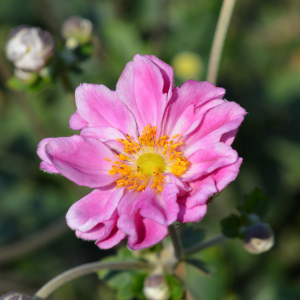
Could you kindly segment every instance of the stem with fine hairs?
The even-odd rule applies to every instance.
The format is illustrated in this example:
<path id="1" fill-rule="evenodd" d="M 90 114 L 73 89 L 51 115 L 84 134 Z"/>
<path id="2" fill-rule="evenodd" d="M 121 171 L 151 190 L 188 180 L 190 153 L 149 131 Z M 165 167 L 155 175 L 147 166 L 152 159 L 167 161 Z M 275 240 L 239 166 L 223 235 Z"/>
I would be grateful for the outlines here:
<path id="1" fill-rule="evenodd" d="M 224 0 L 222 6 L 218 21 L 216 30 L 214 36 L 213 42 L 211 50 L 210 55 L 206 80 L 216 84 L 217 77 L 219 66 L 222 51 L 226 35 L 232 14 L 235 3 L 235 0 Z"/>
<path id="2" fill-rule="evenodd" d="M 151 270 L 155 267 L 149 263 L 143 262 L 93 262 L 76 267 L 62 273 L 51 280 L 40 289 L 36 293 L 33 297 L 33 299 L 40 300 L 45 299 L 57 289 L 64 284 L 72 280 L 92 273 L 96 273 L 99 269 L 119 270 L 142 269 Z"/>

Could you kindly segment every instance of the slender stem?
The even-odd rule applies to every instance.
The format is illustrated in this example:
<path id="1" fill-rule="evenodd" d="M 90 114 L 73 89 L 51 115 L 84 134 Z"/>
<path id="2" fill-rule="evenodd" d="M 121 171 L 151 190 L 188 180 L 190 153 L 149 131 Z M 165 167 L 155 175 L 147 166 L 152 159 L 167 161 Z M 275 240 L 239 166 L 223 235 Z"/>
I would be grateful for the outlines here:
<path id="1" fill-rule="evenodd" d="M 7 264 L 14 260 L 32 252 L 37 249 L 43 247 L 48 244 L 57 239 L 63 235 L 69 230 L 66 224 L 65 218 L 64 217 L 55 221 L 51 224 L 37 232 L 27 237 L 22 240 L 10 245 L 1 248 L 0 253 L 0 265 Z"/>
<path id="2" fill-rule="evenodd" d="M 33 298 L 38 300 L 45 299 L 58 288 L 64 284 L 76 278 L 78 278 L 88 274 L 94 273 L 101 269 L 119 270 L 132 269 L 150 269 L 150 270 L 154 268 L 154 266 L 148 263 L 144 262 L 93 262 L 76 267 L 64 272 L 51 280 L 45 285 L 40 289 L 36 293 Z"/>
<path id="3" fill-rule="evenodd" d="M 235 0 L 223 0 L 223 2 L 215 33 L 214 36 L 213 43 L 211 51 L 209 60 L 207 76 L 207 80 L 215 84 L 216 82 L 219 66 L 222 51 L 226 35 L 232 14 L 235 2 Z"/>
<path id="4" fill-rule="evenodd" d="M 189 255 L 199 251 L 216 245 L 221 244 L 227 240 L 227 238 L 221 233 L 205 241 L 193 246 L 189 248 L 184 251 L 184 255 Z"/>
<path id="5" fill-rule="evenodd" d="M 168 227 L 170 235 L 174 248 L 176 258 L 179 260 L 181 259 L 183 252 L 182 244 L 181 241 L 178 230 L 177 231 L 175 227 L 173 224 Z"/>

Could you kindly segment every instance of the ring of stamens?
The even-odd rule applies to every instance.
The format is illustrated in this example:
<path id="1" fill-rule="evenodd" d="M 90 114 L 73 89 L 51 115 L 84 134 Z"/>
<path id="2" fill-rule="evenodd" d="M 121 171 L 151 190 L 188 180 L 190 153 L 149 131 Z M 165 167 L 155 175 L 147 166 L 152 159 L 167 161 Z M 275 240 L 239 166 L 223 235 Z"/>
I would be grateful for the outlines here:
<path id="1" fill-rule="evenodd" d="M 143 191 L 147 187 L 148 183 L 155 189 L 157 194 L 163 191 L 165 180 L 163 173 L 171 173 L 178 177 L 185 172 L 189 165 L 189 163 L 180 151 L 176 151 L 178 147 L 182 146 L 183 144 L 182 136 L 178 134 L 171 137 L 171 139 L 165 135 L 156 139 L 156 126 L 152 127 L 149 125 L 144 128 L 141 137 L 140 135 L 137 142 L 127 134 L 125 139 L 116 139 L 124 145 L 124 155 L 123 153 L 116 155 L 119 160 L 115 161 L 109 173 L 112 175 L 118 174 L 122 177 L 116 181 L 118 188 L 125 186 L 129 190 Z M 110 161 L 107 157 L 106 160 Z"/>

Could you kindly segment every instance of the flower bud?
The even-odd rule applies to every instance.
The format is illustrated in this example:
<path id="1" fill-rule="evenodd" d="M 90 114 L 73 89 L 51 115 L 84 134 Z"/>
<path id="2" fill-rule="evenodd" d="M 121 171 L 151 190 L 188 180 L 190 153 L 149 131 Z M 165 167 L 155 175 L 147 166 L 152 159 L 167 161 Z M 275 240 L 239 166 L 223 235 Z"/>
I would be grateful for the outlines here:
<path id="1" fill-rule="evenodd" d="M 22 26 L 18 26 L 11 31 L 9 35 L 8 40 L 6 47 L 6 54 L 7 58 L 13 62 L 16 68 L 21 69 L 24 71 L 38 71 L 44 66 L 45 66 L 49 58 L 54 54 L 55 48 L 55 43 L 50 33 L 39 28 L 35 27 Z"/>
<path id="2" fill-rule="evenodd" d="M 67 40 L 66 43 L 66 47 L 72 49 L 76 48 L 78 45 L 87 43 L 91 41 L 92 35 L 92 28 L 93 30 L 92 24 L 89 20 L 82 18 L 78 16 L 74 16 L 65 20 L 62 26 L 62 33 L 63 37 Z"/>
<path id="3" fill-rule="evenodd" d="M 191 52 L 184 51 L 186 52 L 181 52 L 179 53 L 174 57 L 172 61 L 172 65 L 174 69 L 175 75 L 179 78 L 183 80 L 187 80 L 191 79 L 198 80 L 203 69 L 203 63 L 201 58 L 198 54 Z"/>
<path id="4" fill-rule="evenodd" d="M 170 295 L 170 293 L 169 288 L 163 275 L 151 275 L 146 278 L 144 282 L 144 288 L 143 290 L 147 300 L 165 300 L 169 299 Z"/>
<path id="5" fill-rule="evenodd" d="M 0 300 L 33 300 L 33 298 L 25 294 L 20 293 L 16 292 L 10 292 L 6 294 L 5 294 L 0 297 Z"/>
<path id="6" fill-rule="evenodd" d="M 260 253 L 268 251 L 274 244 L 274 235 L 273 231 L 269 225 L 265 223 L 257 223 L 248 229 L 245 234 L 244 239 L 244 247 L 247 252 L 254 254 L 260 254 Z"/>

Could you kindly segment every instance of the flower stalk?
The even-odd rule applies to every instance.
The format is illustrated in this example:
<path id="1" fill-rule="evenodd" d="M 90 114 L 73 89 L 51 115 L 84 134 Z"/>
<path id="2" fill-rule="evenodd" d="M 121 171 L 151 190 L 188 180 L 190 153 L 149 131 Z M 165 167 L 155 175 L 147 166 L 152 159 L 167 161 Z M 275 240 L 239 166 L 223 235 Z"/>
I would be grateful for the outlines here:
<path id="1" fill-rule="evenodd" d="M 222 6 L 215 33 L 211 50 L 208 67 L 207 77 L 206 79 L 214 84 L 216 84 L 217 77 L 219 66 L 222 51 L 226 35 L 232 14 L 235 3 L 235 0 L 224 0 Z"/>
<path id="2" fill-rule="evenodd" d="M 226 241 L 227 241 L 227 238 L 221 233 L 220 233 L 205 241 L 195 245 L 189 248 L 184 251 L 184 255 L 189 255 L 213 246 L 221 244 Z"/>
<path id="3" fill-rule="evenodd" d="M 177 231 L 175 227 L 173 224 L 168 227 L 170 236 L 173 244 L 174 248 L 175 255 L 178 260 L 180 260 L 183 254 L 183 249 L 181 241 L 178 230 Z"/>
<path id="4" fill-rule="evenodd" d="M 89 274 L 94 273 L 101 269 L 118 270 L 141 269 L 151 270 L 155 267 L 149 263 L 141 262 L 93 262 L 76 267 L 62 273 L 51 280 L 40 289 L 36 293 L 33 298 L 37 300 L 45 299 L 57 289 L 61 286 L 68 282 L 72 280 Z"/>

